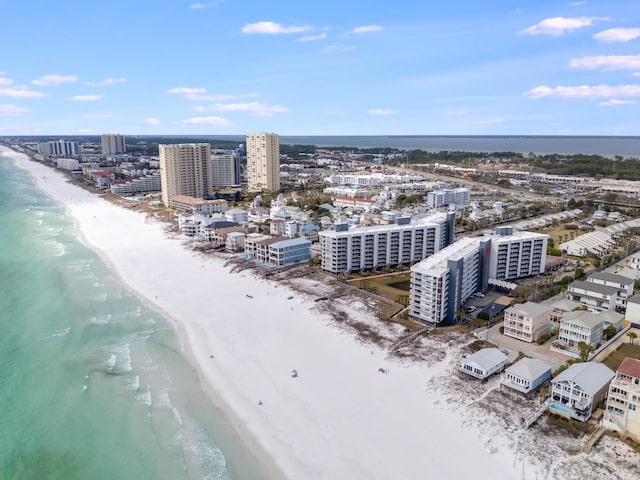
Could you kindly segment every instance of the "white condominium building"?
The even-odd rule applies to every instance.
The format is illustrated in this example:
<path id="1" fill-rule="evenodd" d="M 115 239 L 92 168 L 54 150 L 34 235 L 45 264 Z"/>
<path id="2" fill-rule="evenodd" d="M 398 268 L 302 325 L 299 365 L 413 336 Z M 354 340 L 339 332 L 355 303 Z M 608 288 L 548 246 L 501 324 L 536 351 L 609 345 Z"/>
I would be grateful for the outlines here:
<path id="1" fill-rule="evenodd" d="M 469 203 L 470 194 L 468 188 L 459 188 L 455 189 L 448 189 L 436 190 L 428 193 L 427 198 L 427 203 L 430 208 L 435 208 L 447 206 L 451 204 L 462 205 Z"/>
<path id="2" fill-rule="evenodd" d="M 239 158 L 237 153 L 232 151 L 218 150 L 212 152 L 211 158 L 212 166 L 213 186 L 218 187 L 223 187 L 227 186 L 240 185 L 240 171 Z"/>
<path id="3" fill-rule="evenodd" d="M 120 134 L 104 134 L 101 136 L 102 154 L 106 155 L 126 153 L 125 140 L 124 136 Z"/>
<path id="4" fill-rule="evenodd" d="M 348 228 L 349 224 L 335 224 L 334 229 L 320 232 L 319 236 L 321 251 L 322 269 L 333 273 L 348 272 L 373 269 L 402 264 L 413 264 L 433 254 L 450 244 L 453 240 L 454 214 L 437 213 L 429 216 L 418 218 L 398 218 L 395 224 Z"/>
<path id="5" fill-rule="evenodd" d="M 59 156 L 70 157 L 81 154 L 82 152 L 78 142 L 61 139 L 57 141 L 48 141 L 48 154 L 51 156 Z"/>
<path id="6" fill-rule="evenodd" d="M 494 234 L 480 237 L 465 237 L 453 243 L 437 254 L 424 260 L 411 268 L 410 314 L 423 322 L 434 324 L 454 322 L 463 304 L 474 292 L 486 290 L 491 280 L 504 280 L 536 275 L 543 272 L 546 258 L 547 235 L 524 232 L 513 233 L 511 228 L 497 228 Z"/>
<path id="7" fill-rule="evenodd" d="M 496 234 L 492 239 L 490 278 L 498 280 L 506 280 L 520 278 L 544 273 L 545 267 L 548 235 L 526 231 L 514 232 L 512 227 L 497 227 Z"/>
<path id="8" fill-rule="evenodd" d="M 248 190 L 280 191 L 280 183 L 279 135 L 273 133 L 266 133 L 250 133 L 246 135 L 247 168 Z"/>
<path id="9" fill-rule="evenodd" d="M 212 181 L 210 143 L 198 143 L 196 144 L 181 144 L 159 145 L 162 189 L 162 199 L 165 206 L 169 206 L 171 199 L 177 195 L 184 195 L 201 198 L 211 193 Z"/>
<path id="10" fill-rule="evenodd" d="M 483 272 L 487 270 L 482 259 L 487 257 L 480 255 L 480 250 L 488 244 L 488 240 L 482 237 L 466 237 L 459 240 L 417 264 L 411 267 L 410 304 L 410 314 L 415 317 L 425 322 L 432 323 L 452 322 L 461 309 L 463 304 L 472 294 L 485 288 L 481 283 L 484 277 Z"/>

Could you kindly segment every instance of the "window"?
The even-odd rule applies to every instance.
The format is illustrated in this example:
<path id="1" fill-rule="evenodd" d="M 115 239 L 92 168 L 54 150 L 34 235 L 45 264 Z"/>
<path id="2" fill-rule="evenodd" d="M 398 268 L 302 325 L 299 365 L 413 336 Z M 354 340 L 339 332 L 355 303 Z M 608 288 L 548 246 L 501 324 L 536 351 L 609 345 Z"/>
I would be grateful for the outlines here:
<path id="1" fill-rule="evenodd" d="M 636 411 L 636 405 L 632 404 L 629 404 L 629 410 Z"/>

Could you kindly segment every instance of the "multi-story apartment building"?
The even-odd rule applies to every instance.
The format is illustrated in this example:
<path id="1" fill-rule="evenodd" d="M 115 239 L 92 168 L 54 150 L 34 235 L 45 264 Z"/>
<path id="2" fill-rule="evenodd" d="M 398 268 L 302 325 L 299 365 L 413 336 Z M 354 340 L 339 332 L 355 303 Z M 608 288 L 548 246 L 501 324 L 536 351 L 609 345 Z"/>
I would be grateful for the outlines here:
<path id="1" fill-rule="evenodd" d="M 606 410 L 603 420 L 606 427 L 613 429 L 626 434 L 633 438 L 636 442 L 640 441 L 640 360 L 627 357 L 622 362 L 618 368 L 614 377 L 609 386 Z"/>
<path id="2" fill-rule="evenodd" d="M 169 206 L 171 199 L 177 195 L 184 195 L 201 198 L 211 193 L 212 181 L 210 143 L 198 143 L 196 144 L 181 144 L 159 145 L 162 189 L 162 199 L 165 206 Z"/>
<path id="3" fill-rule="evenodd" d="M 601 363 L 589 362 L 573 363 L 567 369 L 551 380 L 552 385 L 551 394 L 551 402 L 548 409 L 554 413 L 581 421 L 588 420 L 599 403 L 604 400 L 610 382 L 615 375 L 607 366 Z"/>
<path id="4" fill-rule="evenodd" d="M 123 135 L 119 134 L 103 134 L 101 137 L 102 154 L 105 155 L 119 154 L 126 153 L 125 139 Z"/>
<path id="5" fill-rule="evenodd" d="M 159 171 L 153 171 L 147 175 L 125 181 L 111 181 L 110 188 L 112 194 L 126 196 L 144 192 L 156 192 L 161 191 L 161 176 Z"/>
<path id="6" fill-rule="evenodd" d="M 458 188 L 454 189 L 449 189 L 435 190 L 427 194 L 427 205 L 431 208 L 445 207 L 451 204 L 464 205 L 468 203 L 470 196 L 468 188 Z"/>
<path id="7" fill-rule="evenodd" d="M 228 205 L 227 201 L 223 199 L 209 200 L 183 195 L 176 195 L 169 201 L 169 206 L 179 211 L 189 212 L 195 215 L 210 215 L 216 213 L 223 213 L 227 211 Z"/>
<path id="8" fill-rule="evenodd" d="M 437 324 L 454 321 L 462 305 L 473 292 L 485 290 L 491 280 L 504 280 L 536 275 L 543 272 L 545 263 L 547 235 L 524 232 L 515 233 L 509 228 L 500 228 L 493 234 L 480 237 L 468 237 L 455 242 L 438 254 L 412 267 L 410 314 L 424 322 Z"/>
<path id="9" fill-rule="evenodd" d="M 489 277 L 498 280 L 506 280 L 520 278 L 544 273 L 546 258 L 548 235 L 526 231 L 514 232 L 512 227 L 498 227 L 492 240 L 491 253 L 491 268 Z"/>
<path id="10" fill-rule="evenodd" d="M 212 166 L 212 185 L 216 187 L 220 187 L 240 185 L 241 181 L 240 176 L 240 171 L 239 156 L 236 152 L 225 150 L 216 150 L 212 152 L 211 158 Z"/>
<path id="11" fill-rule="evenodd" d="M 286 237 L 270 237 L 265 239 L 259 240 L 255 243 L 255 250 L 254 255 L 256 260 L 262 263 L 277 267 L 308 261 L 311 257 L 310 247 L 312 243 L 308 240 L 303 238 L 298 238 L 290 239 Z"/>
<path id="12" fill-rule="evenodd" d="M 475 292 L 487 289 L 487 255 L 481 255 L 479 250 L 488 248 L 489 241 L 476 237 L 466 237 L 459 240 L 411 267 L 410 304 L 410 314 L 422 321 L 429 323 L 453 322 L 465 301 Z"/>
<path id="13" fill-rule="evenodd" d="M 248 190 L 263 190 L 275 192 L 280 190 L 280 170 L 279 147 L 279 136 L 274 133 L 261 133 L 250 133 L 246 135 L 247 169 Z"/>
<path id="14" fill-rule="evenodd" d="M 48 141 L 48 154 L 51 156 L 73 156 L 80 155 L 82 152 L 79 146 L 78 142 L 61 139 L 57 141 Z"/>
<path id="15" fill-rule="evenodd" d="M 437 213 L 432 215 L 413 219 L 406 217 L 398 218 L 394 224 L 349 228 L 349 224 L 335 224 L 333 230 L 326 230 L 319 233 L 322 268 L 332 273 L 348 272 L 374 269 L 402 264 L 413 264 L 433 254 L 450 244 L 453 240 L 454 214 Z"/>
<path id="16" fill-rule="evenodd" d="M 634 279 L 632 279 L 622 275 L 605 272 L 594 272 L 587 277 L 587 282 L 616 288 L 621 290 L 620 295 L 621 302 L 616 305 L 625 308 L 626 304 L 626 299 L 632 296 L 634 292 Z"/>
<path id="17" fill-rule="evenodd" d="M 531 343 L 534 342 L 544 335 L 548 335 L 552 329 L 551 317 L 552 307 L 531 302 L 527 302 L 523 304 L 515 304 L 504 311 L 504 335 Z"/>

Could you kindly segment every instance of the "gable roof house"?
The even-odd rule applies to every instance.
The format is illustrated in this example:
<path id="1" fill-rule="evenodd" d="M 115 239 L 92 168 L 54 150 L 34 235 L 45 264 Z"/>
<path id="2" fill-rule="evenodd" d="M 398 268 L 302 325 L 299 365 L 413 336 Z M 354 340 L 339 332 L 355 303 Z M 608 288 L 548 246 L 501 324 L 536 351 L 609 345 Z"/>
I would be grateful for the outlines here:
<path id="1" fill-rule="evenodd" d="M 484 348 L 463 359 L 461 363 L 456 370 L 479 379 L 485 379 L 495 373 L 502 371 L 509 363 L 507 355 L 506 355 L 496 348 Z"/>
<path id="2" fill-rule="evenodd" d="M 501 384 L 507 387 L 522 393 L 527 394 L 533 391 L 541 385 L 551 377 L 551 367 L 541 360 L 525 357 L 505 370 L 502 377 Z"/>
<path id="3" fill-rule="evenodd" d="M 604 364 L 592 362 L 574 363 L 552 380 L 551 399 L 549 411 L 566 417 L 575 419 L 583 422 L 589 419 L 600 402 L 604 400 L 611 380 L 615 377 L 615 373 Z"/>

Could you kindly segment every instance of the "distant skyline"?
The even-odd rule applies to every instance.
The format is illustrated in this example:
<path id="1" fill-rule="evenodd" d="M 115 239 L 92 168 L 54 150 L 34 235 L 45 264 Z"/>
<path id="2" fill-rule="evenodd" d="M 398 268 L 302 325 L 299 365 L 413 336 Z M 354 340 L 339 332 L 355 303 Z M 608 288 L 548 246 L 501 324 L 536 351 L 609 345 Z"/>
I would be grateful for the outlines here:
<path id="1" fill-rule="evenodd" d="M 127 135 L 237 135 L 262 131 L 292 135 L 640 135 L 640 1 L 493 1 L 451 0 L 447 2 L 385 1 L 260 2 L 255 0 L 171 1 L 47 2 L 38 0 L 3 4 L 2 55 L 0 59 L 0 135 L 66 135 L 116 133 Z"/>

